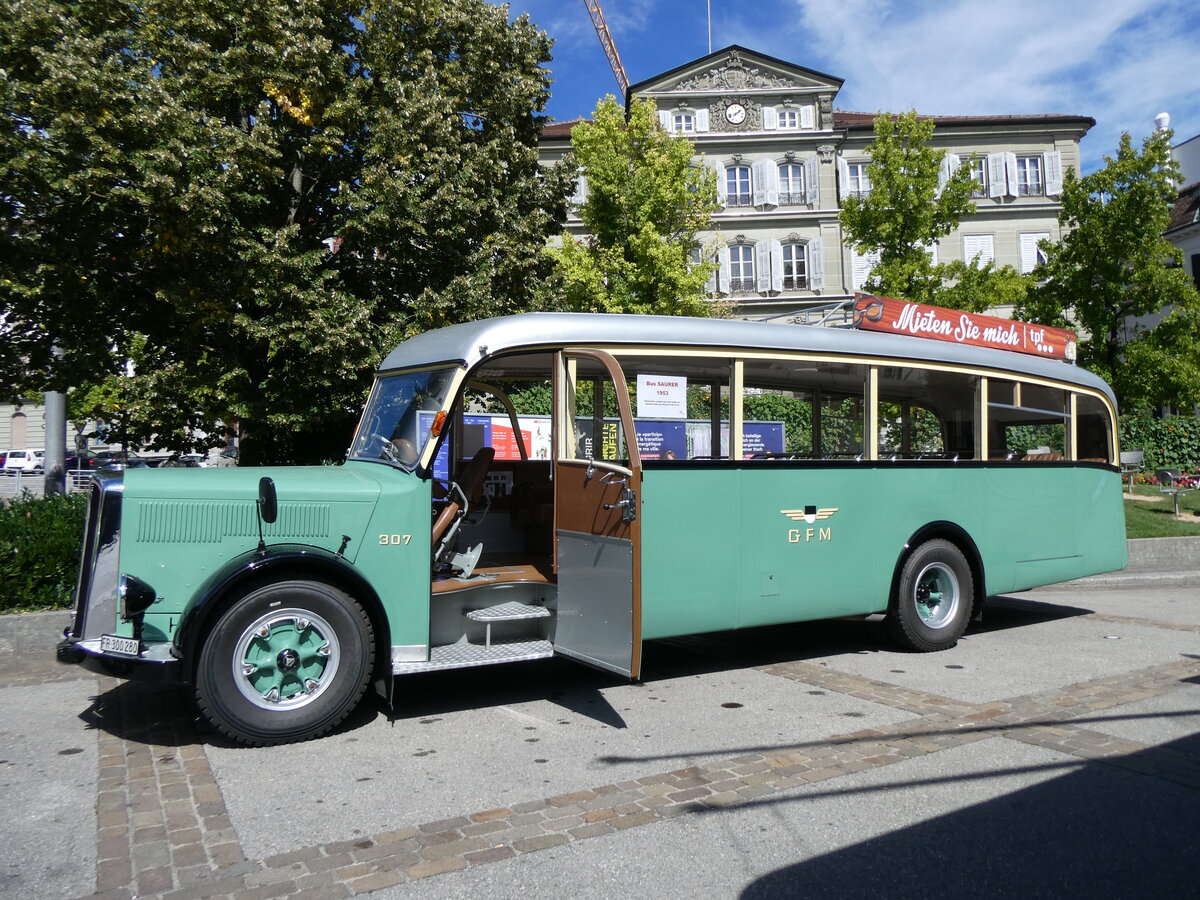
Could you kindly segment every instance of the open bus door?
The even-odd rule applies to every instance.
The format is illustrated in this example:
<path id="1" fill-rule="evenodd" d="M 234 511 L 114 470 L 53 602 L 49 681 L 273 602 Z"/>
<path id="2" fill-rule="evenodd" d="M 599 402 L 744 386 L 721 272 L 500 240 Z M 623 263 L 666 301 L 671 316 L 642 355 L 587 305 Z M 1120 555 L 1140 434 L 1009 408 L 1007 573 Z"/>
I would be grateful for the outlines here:
<path id="1" fill-rule="evenodd" d="M 555 561 L 558 585 L 558 602 L 555 651 L 593 666 L 635 678 L 639 677 L 641 656 L 640 539 L 639 511 L 642 471 L 627 383 L 619 364 L 611 355 L 598 350 L 578 349 L 558 353 L 555 368 L 556 445 L 553 474 L 555 503 Z M 611 407 L 605 416 L 605 399 Z"/>

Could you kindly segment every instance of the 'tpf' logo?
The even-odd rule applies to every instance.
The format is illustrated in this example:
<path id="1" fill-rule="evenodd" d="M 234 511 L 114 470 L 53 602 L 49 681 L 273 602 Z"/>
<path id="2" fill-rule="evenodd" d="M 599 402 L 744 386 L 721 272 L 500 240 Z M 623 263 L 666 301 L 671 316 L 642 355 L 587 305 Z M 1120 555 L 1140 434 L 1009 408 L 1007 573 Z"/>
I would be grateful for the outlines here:
<path id="1" fill-rule="evenodd" d="M 802 509 L 780 510 L 780 513 L 794 521 L 803 521 L 811 525 L 818 520 L 828 519 L 838 512 L 839 508 L 819 508 L 814 505 L 808 505 Z"/>

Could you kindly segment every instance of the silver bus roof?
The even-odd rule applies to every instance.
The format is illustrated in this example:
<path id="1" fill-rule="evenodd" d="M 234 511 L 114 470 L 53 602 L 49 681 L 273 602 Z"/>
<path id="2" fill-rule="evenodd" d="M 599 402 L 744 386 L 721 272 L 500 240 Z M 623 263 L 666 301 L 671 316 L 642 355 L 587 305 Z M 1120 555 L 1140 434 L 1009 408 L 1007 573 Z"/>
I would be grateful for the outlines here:
<path id="1" fill-rule="evenodd" d="M 486 358 L 516 350 L 573 347 L 666 347 L 782 351 L 853 355 L 885 359 L 920 361 L 977 367 L 1056 380 L 1099 391 L 1116 401 L 1110 386 L 1095 374 L 1068 363 L 1010 351 L 959 345 L 917 337 L 874 333 L 850 329 L 702 318 L 592 313 L 529 313 L 453 325 L 414 336 L 392 350 L 381 365 L 380 372 L 456 362 L 472 367 Z"/>

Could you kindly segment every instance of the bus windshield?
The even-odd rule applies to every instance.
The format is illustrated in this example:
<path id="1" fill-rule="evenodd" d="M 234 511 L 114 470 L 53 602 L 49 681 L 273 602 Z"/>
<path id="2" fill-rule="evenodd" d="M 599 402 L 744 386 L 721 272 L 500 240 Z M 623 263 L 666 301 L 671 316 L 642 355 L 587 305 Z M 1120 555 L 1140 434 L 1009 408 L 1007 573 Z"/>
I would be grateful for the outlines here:
<path id="1" fill-rule="evenodd" d="M 428 439 L 437 413 L 446 403 L 450 389 L 459 370 L 456 366 L 381 376 L 374 386 L 349 454 L 352 459 L 384 461 L 412 469 L 419 458 L 421 450 Z"/>

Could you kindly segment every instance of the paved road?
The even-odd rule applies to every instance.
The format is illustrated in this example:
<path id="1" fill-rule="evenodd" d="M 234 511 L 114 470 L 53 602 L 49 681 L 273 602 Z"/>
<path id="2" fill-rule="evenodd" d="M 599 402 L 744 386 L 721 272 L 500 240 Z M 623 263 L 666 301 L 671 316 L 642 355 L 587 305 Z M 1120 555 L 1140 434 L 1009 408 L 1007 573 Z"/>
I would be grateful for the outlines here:
<path id="1" fill-rule="evenodd" d="M 877 623 L 841 621 L 648 644 L 645 682 L 634 686 L 562 661 L 421 676 L 400 682 L 394 709 L 374 702 L 330 738 L 283 748 L 241 749 L 196 730 L 177 690 L 124 684 L 55 665 L 46 654 L 0 653 L 0 784 L 5 810 L 0 897 L 343 897 L 370 892 L 381 898 L 620 896 L 630 897 L 1196 897 L 1200 876 L 1200 575 L 1048 589 L 994 600 L 984 620 L 950 652 L 925 655 L 894 651 Z"/>

